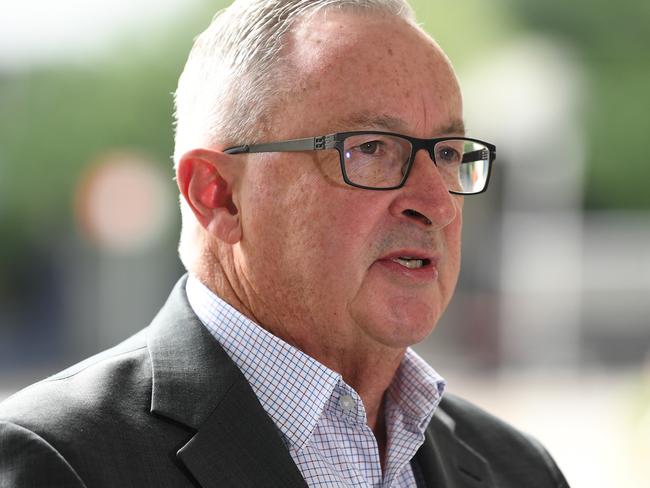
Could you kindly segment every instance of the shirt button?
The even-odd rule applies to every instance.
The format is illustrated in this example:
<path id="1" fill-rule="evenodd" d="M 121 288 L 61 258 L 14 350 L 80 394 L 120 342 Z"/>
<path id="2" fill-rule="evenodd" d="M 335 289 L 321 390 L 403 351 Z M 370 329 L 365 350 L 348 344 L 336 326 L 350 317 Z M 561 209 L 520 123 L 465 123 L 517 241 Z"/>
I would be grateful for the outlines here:
<path id="1" fill-rule="evenodd" d="M 351 411 L 355 406 L 356 403 L 353 397 L 349 395 L 345 394 L 343 396 L 342 394 L 339 400 L 339 404 L 342 410 L 347 413 Z"/>

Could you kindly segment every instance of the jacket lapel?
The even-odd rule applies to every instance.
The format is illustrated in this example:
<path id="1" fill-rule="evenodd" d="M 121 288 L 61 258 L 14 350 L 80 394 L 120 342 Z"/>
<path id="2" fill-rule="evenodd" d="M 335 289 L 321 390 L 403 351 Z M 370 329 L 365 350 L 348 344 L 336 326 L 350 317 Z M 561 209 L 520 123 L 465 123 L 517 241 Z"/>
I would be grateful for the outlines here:
<path id="1" fill-rule="evenodd" d="M 235 487 L 307 487 L 284 445 L 275 426 L 259 404 L 247 382 L 243 379 L 236 382 L 199 431 L 177 454 L 202 486 Z"/>
<path id="2" fill-rule="evenodd" d="M 427 429 L 424 443 L 418 451 L 414 459 L 424 480 L 424 486 L 431 488 L 495 488 L 489 466 L 486 460 L 456 436 L 454 421 L 439 407 Z"/>
<path id="3" fill-rule="evenodd" d="M 148 342 L 153 371 L 151 412 L 189 427 L 195 434 L 175 454 L 201 487 L 264 487 L 281 486 L 290 488 L 307 486 L 286 448 L 275 425 L 263 409 L 244 376 L 209 332 L 200 322 L 189 305 L 185 292 L 185 276 L 177 284 L 166 303 L 149 327 Z"/>

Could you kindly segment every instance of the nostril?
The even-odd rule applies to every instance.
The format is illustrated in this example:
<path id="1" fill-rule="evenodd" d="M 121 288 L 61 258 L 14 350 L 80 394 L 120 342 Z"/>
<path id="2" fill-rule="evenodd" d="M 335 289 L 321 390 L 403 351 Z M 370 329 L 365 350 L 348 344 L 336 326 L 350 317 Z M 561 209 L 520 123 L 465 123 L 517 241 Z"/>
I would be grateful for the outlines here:
<path id="1" fill-rule="evenodd" d="M 402 212 L 405 216 L 416 219 L 421 221 L 426 225 L 432 225 L 432 221 L 425 216 L 419 212 L 411 209 L 407 209 Z"/>

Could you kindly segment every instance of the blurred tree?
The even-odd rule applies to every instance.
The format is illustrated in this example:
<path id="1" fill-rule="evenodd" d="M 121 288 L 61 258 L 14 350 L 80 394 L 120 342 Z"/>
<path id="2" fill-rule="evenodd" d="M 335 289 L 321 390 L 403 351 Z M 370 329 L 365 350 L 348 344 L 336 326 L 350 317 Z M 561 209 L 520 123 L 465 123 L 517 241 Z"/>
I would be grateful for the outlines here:
<path id="1" fill-rule="evenodd" d="M 650 133 L 650 97 L 647 90 L 650 85 L 650 58 L 646 49 L 650 42 L 650 2 L 643 0 L 625 0 L 617 2 L 602 0 L 549 0 L 542 2 L 535 0 L 510 0 L 512 6 L 530 26 L 563 39 L 578 48 L 588 70 L 590 92 L 584 116 L 587 133 L 588 150 L 587 183 L 584 206 L 594 209 L 650 209 L 650 192 L 647 188 L 650 181 L 650 166 L 647 159 L 646 142 Z"/>
<path id="2" fill-rule="evenodd" d="M 450 2 L 443 0 L 409 0 L 415 10 L 418 21 L 422 26 L 441 46 L 457 68 L 465 63 L 471 63 L 485 56 L 489 56 L 495 49 L 511 40 L 522 28 L 521 23 L 505 5 L 503 0 L 494 0 L 487 2 L 480 0 L 465 0 L 461 2 Z"/>
<path id="3" fill-rule="evenodd" d="M 83 168 L 92 163 L 97 155 L 114 148 L 133 148 L 150 156 L 169 169 L 170 185 L 173 177 L 171 157 L 173 145 L 172 116 L 172 94 L 195 34 L 207 25 L 214 12 L 226 2 L 209 2 L 177 19 L 171 31 L 162 27 L 122 40 L 101 59 L 93 59 L 88 64 L 62 63 L 23 72 L 0 75 L 0 262 L 0 298 L 4 296 L 7 304 L 15 291 L 16 279 L 34 253 L 47 253 L 48 245 L 73 231 L 73 202 L 75 186 Z"/>

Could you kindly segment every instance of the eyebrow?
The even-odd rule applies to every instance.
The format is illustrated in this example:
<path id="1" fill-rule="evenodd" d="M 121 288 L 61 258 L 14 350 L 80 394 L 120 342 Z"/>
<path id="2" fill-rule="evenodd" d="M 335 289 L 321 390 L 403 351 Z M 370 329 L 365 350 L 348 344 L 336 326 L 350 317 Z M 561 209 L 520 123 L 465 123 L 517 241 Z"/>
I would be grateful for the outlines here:
<path id="1" fill-rule="evenodd" d="M 458 134 L 464 136 L 465 134 L 465 126 L 462 120 L 459 119 L 454 121 L 449 125 L 436 133 L 443 134 Z"/>
<path id="2" fill-rule="evenodd" d="M 365 129 L 370 128 L 374 128 L 383 129 L 389 131 L 397 131 L 406 129 L 406 124 L 402 119 L 386 114 L 377 115 L 366 112 L 361 112 L 357 113 L 354 113 L 340 120 L 340 124 L 345 128 L 353 127 L 354 128 L 361 128 Z"/>
<path id="3" fill-rule="evenodd" d="M 339 120 L 337 124 L 341 130 L 347 130 L 351 127 L 356 129 L 360 128 L 362 129 L 375 128 L 393 132 L 408 132 L 408 125 L 403 119 L 386 114 L 377 115 L 366 112 L 354 113 Z M 434 131 L 435 135 L 452 134 L 465 135 L 465 127 L 462 120 L 458 119 L 453 121 L 448 125 L 440 128 Z"/>

